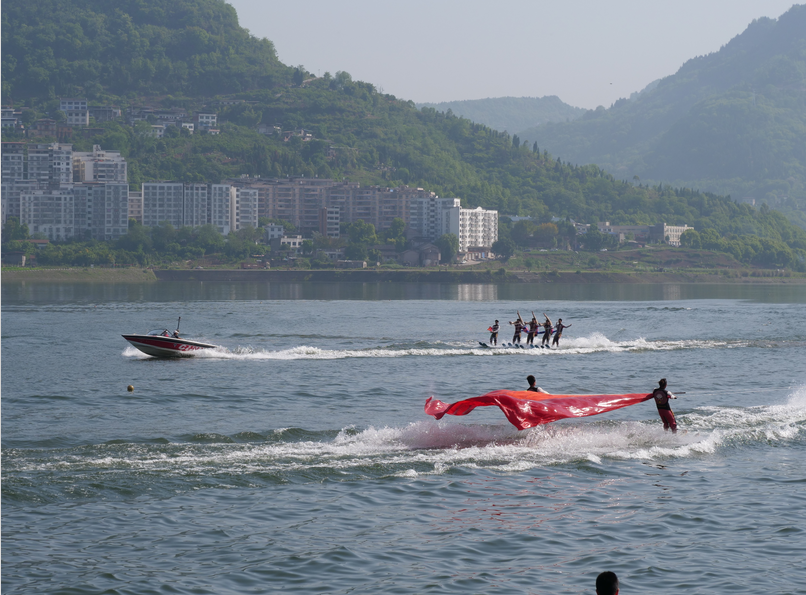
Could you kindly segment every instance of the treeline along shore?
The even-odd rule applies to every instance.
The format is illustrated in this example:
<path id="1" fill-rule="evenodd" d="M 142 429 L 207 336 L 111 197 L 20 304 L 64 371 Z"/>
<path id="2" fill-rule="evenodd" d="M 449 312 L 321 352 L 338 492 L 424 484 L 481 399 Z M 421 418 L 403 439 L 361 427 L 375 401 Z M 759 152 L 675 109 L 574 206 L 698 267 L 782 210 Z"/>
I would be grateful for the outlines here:
<path id="1" fill-rule="evenodd" d="M 202 270 L 170 269 L 158 270 L 135 268 L 70 268 L 66 269 L 3 269 L 2 282 L 77 282 L 122 283 L 179 282 L 195 281 L 208 282 L 246 282 L 253 283 L 276 282 L 411 282 L 434 283 L 545 283 L 572 284 L 609 283 L 629 284 L 676 283 L 745 283 L 806 284 L 806 277 L 799 275 L 780 276 L 774 271 L 754 271 L 745 275 L 737 271 L 727 271 L 723 273 L 679 271 L 669 272 L 598 272 L 594 271 L 566 272 L 552 271 L 548 272 L 447 270 L 377 270 L 373 269 L 353 270 L 256 270 L 222 269 Z"/>

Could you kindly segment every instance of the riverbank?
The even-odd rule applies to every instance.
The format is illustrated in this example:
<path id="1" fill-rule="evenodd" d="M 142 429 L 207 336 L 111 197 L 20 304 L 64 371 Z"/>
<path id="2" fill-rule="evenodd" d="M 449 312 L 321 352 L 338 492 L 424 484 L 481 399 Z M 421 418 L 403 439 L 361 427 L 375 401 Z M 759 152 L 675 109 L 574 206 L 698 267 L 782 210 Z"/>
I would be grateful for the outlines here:
<path id="1" fill-rule="evenodd" d="M 806 275 L 776 276 L 774 271 L 756 271 L 744 273 L 736 271 L 708 272 L 679 270 L 672 272 L 609 272 L 595 271 L 563 272 L 555 271 L 547 272 L 472 270 L 456 268 L 436 270 L 409 269 L 405 270 L 373 269 L 351 270 L 304 270 L 176 269 L 156 270 L 136 268 L 77 268 L 39 269 L 3 268 L 2 282 L 28 282 L 141 283 L 194 281 L 209 282 L 240 282 L 255 283 L 278 282 L 354 282 L 367 283 L 390 282 L 439 283 L 474 283 L 481 284 L 522 283 L 592 284 L 597 283 L 624 284 L 693 283 L 726 284 L 806 284 Z"/>
<path id="2" fill-rule="evenodd" d="M 592 272 L 544 272 L 510 271 L 434 270 L 386 270 L 382 269 L 342 270 L 158 270 L 154 272 L 159 281 L 253 282 L 419 282 L 442 283 L 546 283 L 573 284 L 606 283 L 628 284 L 687 283 L 706 283 L 801 284 L 806 283 L 805 277 L 743 276 L 734 273 L 726 274 L 686 272 L 648 272 L 642 273 Z"/>
<path id="3" fill-rule="evenodd" d="M 1 275 L 2 282 L 47 282 L 51 283 L 64 282 L 115 283 L 145 283 L 156 282 L 157 278 L 151 269 L 133 268 L 96 268 L 81 267 L 48 269 L 44 268 L 13 268 L 3 267 Z"/>

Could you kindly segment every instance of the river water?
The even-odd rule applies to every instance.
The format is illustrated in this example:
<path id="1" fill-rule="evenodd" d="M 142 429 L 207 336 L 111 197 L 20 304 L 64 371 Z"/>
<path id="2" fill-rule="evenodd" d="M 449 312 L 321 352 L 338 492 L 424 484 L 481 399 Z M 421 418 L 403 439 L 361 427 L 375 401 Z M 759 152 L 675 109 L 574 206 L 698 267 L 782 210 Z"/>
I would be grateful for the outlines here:
<path id="1" fill-rule="evenodd" d="M 611 569 L 621 578 L 621 593 L 806 593 L 806 286 L 528 286 L 393 284 L 203 284 L 104 285 L 3 283 L 2 292 L 2 588 L 3 594 L 456 593 L 592 593 L 596 574 Z M 524 389 L 529 373 L 550 393 L 621 393 L 651 391 L 666 376 L 670 390 L 687 393 L 672 402 L 681 431 L 665 433 L 651 402 L 584 419 L 566 420 L 519 432 L 493 406 L 436 422 L 422 411 L 429 395 L 450 402 L 501 388 Z M 494 320 L 514 320 L 516 309 L 570 322 L 558 350 L 492 350 L 479 347 Z M 130 348 L 120 334 L 173 326 L 180 315 L 183 336 L 221 345 L 220 349 L 189 360 L 157 360 Z M 510 326 L 503 324 L 502 339 L 511 340 Z"/>

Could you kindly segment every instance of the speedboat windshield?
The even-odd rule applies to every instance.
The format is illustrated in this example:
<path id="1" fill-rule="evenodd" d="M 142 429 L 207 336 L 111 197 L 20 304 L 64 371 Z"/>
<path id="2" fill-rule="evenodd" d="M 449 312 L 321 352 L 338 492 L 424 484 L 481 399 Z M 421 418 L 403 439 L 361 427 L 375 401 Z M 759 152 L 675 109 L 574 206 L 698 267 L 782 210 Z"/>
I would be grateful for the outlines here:
<path id="1" fill-rule="evenodd" d="M 148 332 L 147 335 L 152 336 L 159 336 L 168 333 L 167 329 L 155 329 Z"/>

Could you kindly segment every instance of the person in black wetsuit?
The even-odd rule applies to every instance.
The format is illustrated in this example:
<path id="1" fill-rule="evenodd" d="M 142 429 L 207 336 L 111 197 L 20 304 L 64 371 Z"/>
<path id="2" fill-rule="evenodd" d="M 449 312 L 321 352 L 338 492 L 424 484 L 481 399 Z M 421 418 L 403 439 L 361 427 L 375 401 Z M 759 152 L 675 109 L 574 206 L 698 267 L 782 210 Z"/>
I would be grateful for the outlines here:
<path id="1" fill-rule="evenodd" d="M 521 333 L 526 326 L 519 312 L 517 312 L 518 318 L 514 321 L 510 321 L 509 324 L 515 326 L 515 329 L 512 342 L 515 344 L 520 344 L 521 340 Z"/>
<path id="2" fill-rule="evenodd" d="M 497 345 L 497 339 L 498 333 L 500 328 L 498 319 L 494 321 L 496 322 L 490 328 L 491 333 L 490 340 L 490 345 Z"/>
<path id="3" fill-rule="evenodd" d="M 552 322 L 544 312 L 545 321 L 542 325 L 544 329 L 544 335 L 542 339 L 541 346 L 545 346 L 550 347 L 549 340 L 550 342 L 552 327 Z"/>
<path id="4" fill-rule="evenodd" d="M 537 385 L 536 387 L 536 379 L 533 375 L 529 375 L 526 379 L 529 384 L 529 388 L 526 390 L 532 392 L 537 392 L 546 394 L 550 394 Z"/>
<path id="5" fill-rule="evenodd" d="M 654 390 L 652 394 L 656 404 L 660 418 L 663 422 L 664 430 L 670 430 L 675 434 L 677 430 L 677 424 L 673 413 L 669 404 L 669 400 L 678 398 L 666 390 L 667 382 L 665 378 L 659 380 L 659 387 Z"/>
<path id="6" fill-rule="evenodd" d="M 533 312 L 533 316 L 528 325 L 528 331 L 526 343 L 528 345 L 533 345 L 534 337 L 538 334 L 538 330 L 540 326 Z"/>
<path id="7" fill-rule="evenodd" d="M 572 326 L 571 324 L 565 326 L 562 322 L 562 318 L 560 318 L 554 328 L 554 336 L 552 341 L 552 345 L 559 347 L 559 341 L 562 335 L 563 329 Z"/>

